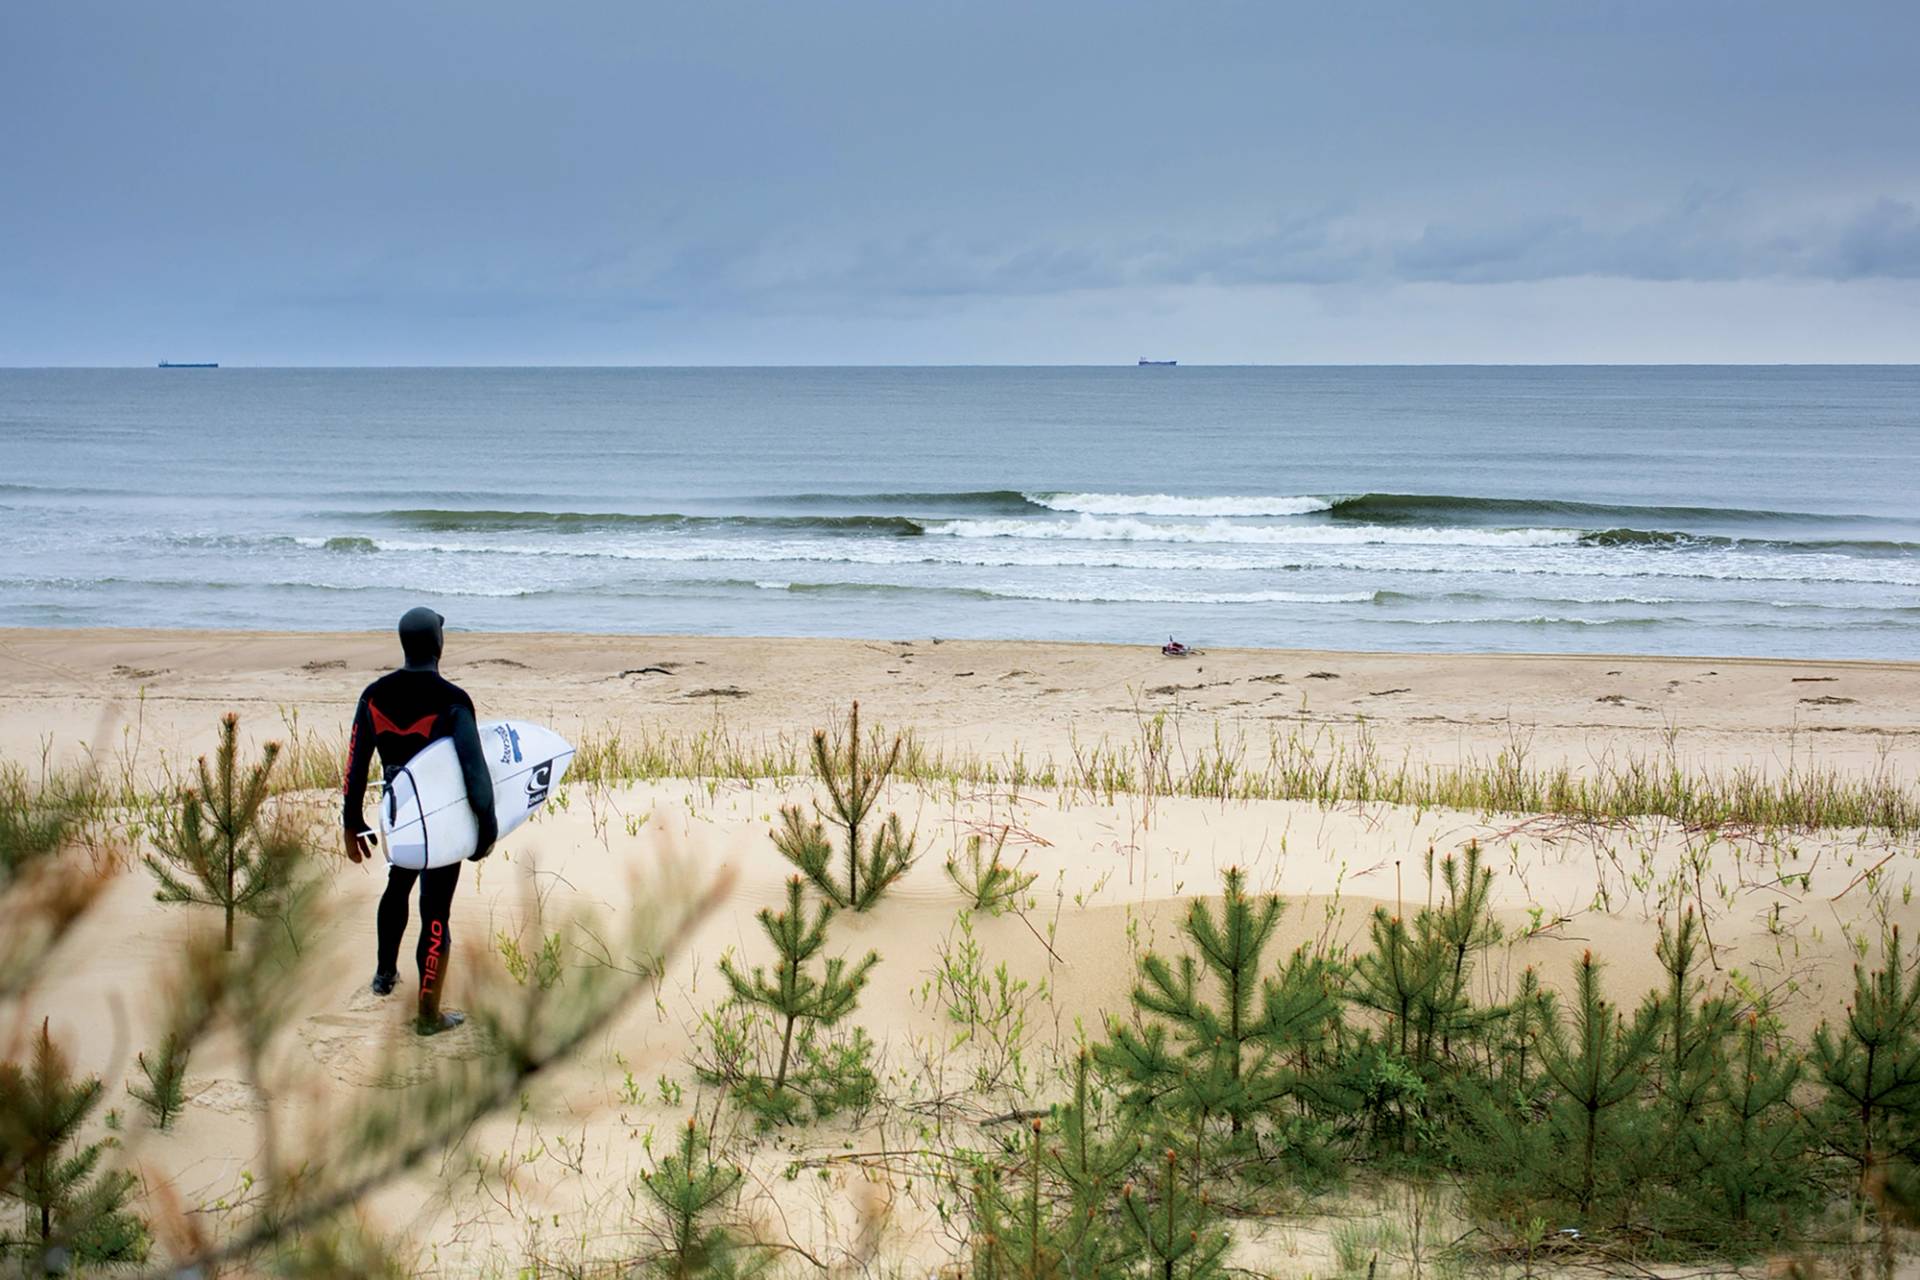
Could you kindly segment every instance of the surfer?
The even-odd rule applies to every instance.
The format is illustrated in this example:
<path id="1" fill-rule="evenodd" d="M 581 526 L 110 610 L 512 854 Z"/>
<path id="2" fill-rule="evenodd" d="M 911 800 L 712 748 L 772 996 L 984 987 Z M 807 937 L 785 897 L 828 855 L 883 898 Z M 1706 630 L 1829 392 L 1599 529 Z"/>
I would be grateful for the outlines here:
<path id="1" fill-rule="evenodd" d="M 418 606 L 401 617 L 398 628 L 405 664 L 370 684 L 359 699 L 352 726 L 345 779 L 343 816 L 346 854 L 355 864 L 372 855 L 374 838 L 364 819 L 365 788 L 371 758 L 376 749 L 387 777 L 432 741 L 452 737 L 479 832 L 475 861 L 487 856 L 497 836 L 492 783 L 478 733 L 476 712 L 470 696 L 438 673 L 444 641 L 442 615 Z M 450 908 L 461 865 L 456 863 L 423 871 L 393 866 L 377 912 L 377 961 L 371 987 L 376 995 L 389 995 L 397 979 L 397 955 L 406 927 L 412 889 L 418 879 L 421 934 L 415 951 L 421 979 L 416 1030 L 426 1036 L 459 1026 L 465 1015 L 439 1007 L 450 956 Z"/>

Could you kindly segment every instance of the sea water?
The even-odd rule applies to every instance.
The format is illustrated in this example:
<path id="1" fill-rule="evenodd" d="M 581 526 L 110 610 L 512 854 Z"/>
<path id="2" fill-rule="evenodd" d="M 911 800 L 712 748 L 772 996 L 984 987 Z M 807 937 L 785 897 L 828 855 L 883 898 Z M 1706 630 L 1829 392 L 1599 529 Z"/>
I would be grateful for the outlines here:
<path id="1" fill-rule="evenodd" d="M 1034 639 L 1436 651 L 1589 651 L 1920 659 L 1920 368 L 1119 368 L 870 369 L 0 370 L 0 625 L 354 629 L 387 627 L 409 605 L 431 603 L 458 629 Z"/>

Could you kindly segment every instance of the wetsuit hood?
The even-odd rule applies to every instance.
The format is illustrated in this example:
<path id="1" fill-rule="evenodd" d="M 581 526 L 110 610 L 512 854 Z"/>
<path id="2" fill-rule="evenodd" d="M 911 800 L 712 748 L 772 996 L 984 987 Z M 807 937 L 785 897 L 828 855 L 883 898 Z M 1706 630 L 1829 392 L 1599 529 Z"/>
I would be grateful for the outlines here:
<path id="1" fill-rule="evenodd" d="M 398 623 L 398 632 L 407 667 L 435 667 L 443 651 L 443 616 L 427 607 L 415 607 L 404 614 Z"/>

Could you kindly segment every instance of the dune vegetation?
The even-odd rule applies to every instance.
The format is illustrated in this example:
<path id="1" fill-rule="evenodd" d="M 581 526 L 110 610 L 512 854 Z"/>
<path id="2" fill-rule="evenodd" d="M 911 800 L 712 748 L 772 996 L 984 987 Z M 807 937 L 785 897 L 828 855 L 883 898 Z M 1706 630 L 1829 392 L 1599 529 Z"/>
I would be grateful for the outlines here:
<path id="1" fill-rule="evenodd" d="M 291 1275 L 895 1275 L 1095 1277 L 1563 1275 L 1896 1274 L 1920 1195 L 1920 974 L 1900 925 L 1912 916 L 1906 870 L 1920 799 L 1889 767 L 1857 776 L 1807 763 L 1770 775 L 1689 771 L 1674 757 L 1535 769 L 1521 750 L 1447 768 L 1385 763 L 1366 741 L 1295 731 L 1252 749 L 1216 736 L 1191 753 L 1148 716 L 1136 741 L 1036 761 L 931 753 L 908 735 L 861 727 L 856 708 L 844 727 L 763 743 L 727 735 L 588 735 L 547 827 L 638 856 L 672 843 L 661 796 L 694 811 L 726 790 L 755 815 L 726 837 L 761 849 L 720 867 L 662 857 L 644 891 L 609 909 L 527 881 L 459 969 L 472 1025 L 445 1051 L 389 1040 L 359 1088 L 303 1083 L 306 1006 L 343 989 L 334 947 L 344 891 L 321 777 L 335 747 L 293 723 L 249 765 L 229 717 L 216 754 L 148 789 L 130 772 L 0 769 L 0 991 L 10 1028 L 0 1072 L 0 1248 L 32 1273 Z M 1090 906 L 1106 881 L 1070 888 L 1074 852 L 1015 821 L 1017 803 L 1067 816 L 1124 799 L 1138 824 L 1183 803 L 1361 814 L 1457 810 L 1463 838 L 1403 869 L 1417 888 L 1336 930 L 1331 906 L 1283 900 L 1258 858 L 1222 866 L 1150 912 Z M 1770 982 L 1713 929 L 1753 893 L 1811 901 L 1800 842 L 1817 835 L 1846 853 L 1847 926 L 1820 942 L 1852 967 L 1840 996 L 1809 1011 L 1800 982 Z M 62 1044 L 52 996 L 87 931 L 137 898 L 180 942 L 116 999 L 140 1008 L 138 1044 L 83 1060 Z M 213 1060 L 245 1084 L 243 1180 L 224 1196 L 193 1200 L 169 1151 L 208 1103 L 194 1073 Z M 1600 880 L 1583 941 L 1550 913 L 1516 911 L 1514 833 L 1589 841 Z M 1106 1003 L 1068 1002 L 1089 980 L 1064 923 L 1075 910 L 1114 937 Z M 1653 945 L 1615 951 L 1607 926 L 1634 895 Z M 997 820 L 926 831 L 928 807 L 959 813 L 985 797 Z M 1779 923 L 1763 936 L 1783 956 L 1816 938 Z M 391 1193 L 410 1205 L 411 1222 L 367 1209 Z M 1652 851 L 1636 867 L 1605 839 Z"/>

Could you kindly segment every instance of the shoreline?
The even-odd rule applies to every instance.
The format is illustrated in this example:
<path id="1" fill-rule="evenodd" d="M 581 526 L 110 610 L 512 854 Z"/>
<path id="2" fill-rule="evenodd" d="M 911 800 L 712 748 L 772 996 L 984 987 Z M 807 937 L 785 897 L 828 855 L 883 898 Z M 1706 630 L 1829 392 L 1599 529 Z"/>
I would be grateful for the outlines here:
<path id="1" fill-rule="evenodd" d="M 483 712 L 545 719 L 565 728 L 694 734 L 720 726 L 745 739 L 800 735 L 843 716 L 847 702 L 861 699 L 870 723 L 911 730 L 930 747 L 1069 755 L 1079 744 L 1134 741 L 1146 720 L 1164 713 L 1174 730 L 1218 730 L 1257 747 L 1277 733 L 1363 734 L 1379 751 L 1442 766 L 1522 748 L 1536 761 L 1590 762 L 1603 753 L 1659 754 L 1675 748 L 1704 765 L 1782 769 L 1810 756 L 1835 767 L 1920 769 L 1920 663 L 1603 655 L 1422 654 L 1233 648 L 1169 660 L 1147 645 L 923 639 L 910 641 L 454 631 L 448 638 L 445 673 L 473 693 Z M 36 760 L 49 734 L 59 747 L 97 740 L 109 718 L 133 725 L 164 750 L 201 750 L 219 713 L 238 709 L 249 734 L 267 737 L 289 718 L 325 739 L 343 732 L 360 688 L 399 661 L 392 633 L 125 629 L 0 629 L 0 759 Z"/>

